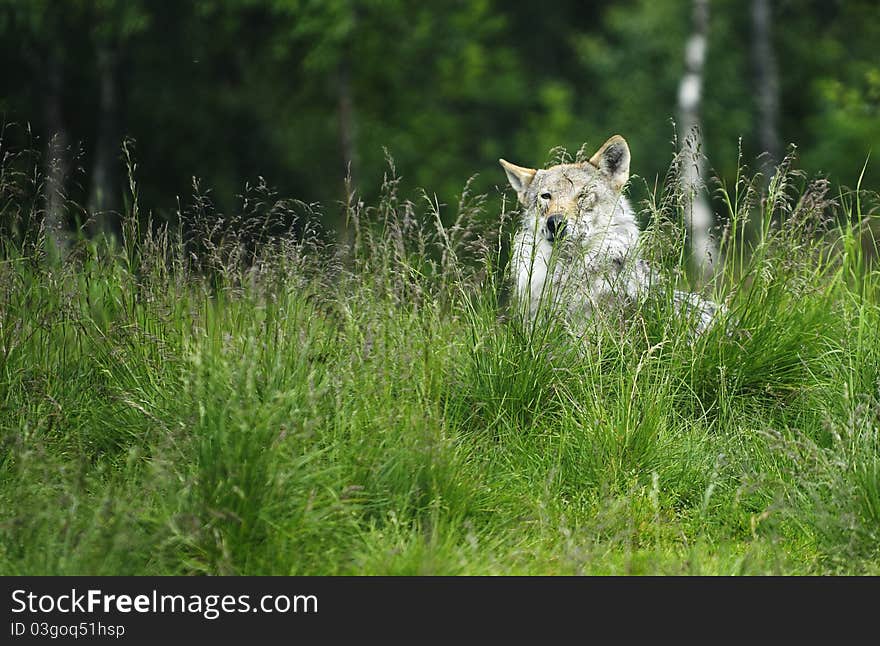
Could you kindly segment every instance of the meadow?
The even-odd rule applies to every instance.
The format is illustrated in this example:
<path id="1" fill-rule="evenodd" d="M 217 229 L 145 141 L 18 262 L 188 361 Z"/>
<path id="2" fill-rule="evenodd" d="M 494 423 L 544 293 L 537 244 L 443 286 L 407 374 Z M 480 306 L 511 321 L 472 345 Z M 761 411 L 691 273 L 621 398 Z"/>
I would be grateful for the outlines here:
<path id="1" fill-rule="evenodd" d="M 694 338 L 662 297 L 619 321 L 598 321 L 586 338 L 574 339 L 562 325 L 524 323 L 510 307 L 504 269 L 516 208 L 463 190 L 459 204 L 440 205 L 427 194 L 403 197 L 391 167 L 376 204 L 348 204 L 349 239 L 339 244 L 314 229 L 318 207 L 281 199 L 264 185 L 246 187 L 235 214 L 220 214 L 197 185 L 172 224 L 157 224 L 138 196 L 136 167 L 130 163 L 129 194 L 119 241 L 75 235 L 62 259 L 54 250 L 51 233 L 40 229 L 39 180 L 8 158 L 0 178 L 0 447 L 0 574 L 440 575 L 509 574 L 880 574 L 880 275 L 874 264 L 877 196 L 802 176 L 787 159 L 770 183 L 744 168 L 733 185 L 713 185 L 723 221 L 717 271 L 708 282 L 689 274 L 675 170 L 636 204 L 644 223 L 645 249 L 677 284 L 726 302 L 729 313 L 705 335 Z"/>

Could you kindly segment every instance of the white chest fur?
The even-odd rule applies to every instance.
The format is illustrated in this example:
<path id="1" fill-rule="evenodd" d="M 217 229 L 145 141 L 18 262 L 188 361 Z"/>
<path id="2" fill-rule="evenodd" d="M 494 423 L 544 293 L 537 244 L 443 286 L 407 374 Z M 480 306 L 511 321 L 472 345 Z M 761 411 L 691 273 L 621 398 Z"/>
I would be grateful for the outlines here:
<path id="1" fill-rule="evenodd" d="M 597 308 L 603 308 L 615 301 L 635 299 L 640 288 L 647 285 L 649 277 L 644 265 L 636 262 L 635 251 L 639 232 L 630 217 L 619 221 L 609 223 L 589 239 L 576 241 L 572 240 L 556 248 L 543 236 L 524 225 L 515 236 L 513 246 L 512 270 L 519 302 L 527 306 L 529 316 L 533 318 L 539 309 L 550 312 L 562 310 L 568 314 L 590 317 Z"/>

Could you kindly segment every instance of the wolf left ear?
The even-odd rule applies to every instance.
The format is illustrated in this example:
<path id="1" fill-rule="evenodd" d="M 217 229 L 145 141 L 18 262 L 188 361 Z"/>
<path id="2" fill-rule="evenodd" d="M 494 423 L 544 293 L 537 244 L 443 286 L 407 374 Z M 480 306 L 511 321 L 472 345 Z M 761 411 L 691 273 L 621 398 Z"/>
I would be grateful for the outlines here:
<path id="1" fill-rule="evenodd" d="M 608 175 L 615 189 L 620 190 L 629 178 L 630 152 L 628 145 L 624 138 L 619 135 L 614 135 L 606 141 L 600 149 L 590 158 L 589 163 Z"/>
<path id="2" fill-rule="evenodd" d="M 510 184 L 516 192 L 521 202 L 525 193 L 534 178 L 537 170 L 518 166 L 499 158 L 499 162 L 505 171 Z"/>

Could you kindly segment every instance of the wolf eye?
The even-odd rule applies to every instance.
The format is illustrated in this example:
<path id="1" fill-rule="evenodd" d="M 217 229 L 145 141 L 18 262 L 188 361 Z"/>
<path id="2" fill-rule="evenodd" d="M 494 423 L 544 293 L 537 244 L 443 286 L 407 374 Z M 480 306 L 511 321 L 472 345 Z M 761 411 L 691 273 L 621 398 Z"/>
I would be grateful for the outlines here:
<path id="1" fill-rule="evenodd" d="M 551 194 L 549 192 L 545 192 L 540 195 L 540 197 L 543 199 L 548 200 L 551 198 Z"/>

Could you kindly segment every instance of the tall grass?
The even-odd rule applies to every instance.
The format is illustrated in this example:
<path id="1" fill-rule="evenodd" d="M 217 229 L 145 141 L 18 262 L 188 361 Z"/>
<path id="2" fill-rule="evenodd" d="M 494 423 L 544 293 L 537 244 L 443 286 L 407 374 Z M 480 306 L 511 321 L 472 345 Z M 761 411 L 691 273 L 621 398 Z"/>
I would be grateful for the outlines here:
<path id="1" fill-rule="evenodd" d="M 320 216 L 305 204 L 282 200 L 263 184 L 247 187 L 237 214 L 219 214 L 198 185 L 171 225 L 156 225 L 138 200 L 135 165 L 130 159 L 129 201 L 120 242 L 78 236 L 63 258 L 54 258 L 42 222 L 38 159 L 6 149 L 0 181 L 3 244 L 0 272 L 0 572 L 8 574 L 139 574 L 880 573 L 880 281 L 863 244 L 876 216 L 876 200 L 860 187 L 833 195 L 826 181 L 806 182 L 787 159 L 767 188 L 744 170 L 733 187 L 718 186 L 717 203 L 726 207 L 716 279 L 708 285 L 688 285 L 675 172 L 642 206 L 646 226 L 645 251 L 681 287 L 702 289 L 727 305 L 727 315 L 704 336 L 693 337 L 662 293 L 621 326 L 598 323 L 585 339 L 574 339 L 557 320 L 536 326 L 524 323 L 508 309 L 505 266 L 512 205 L 498 208 L 465 188 L 460 203 L 448 209 L 426 195 L 403 199 L 391 165 L 378 205 L 349 204 L 352 244 L 338 248 L 311 228 Z"/>

